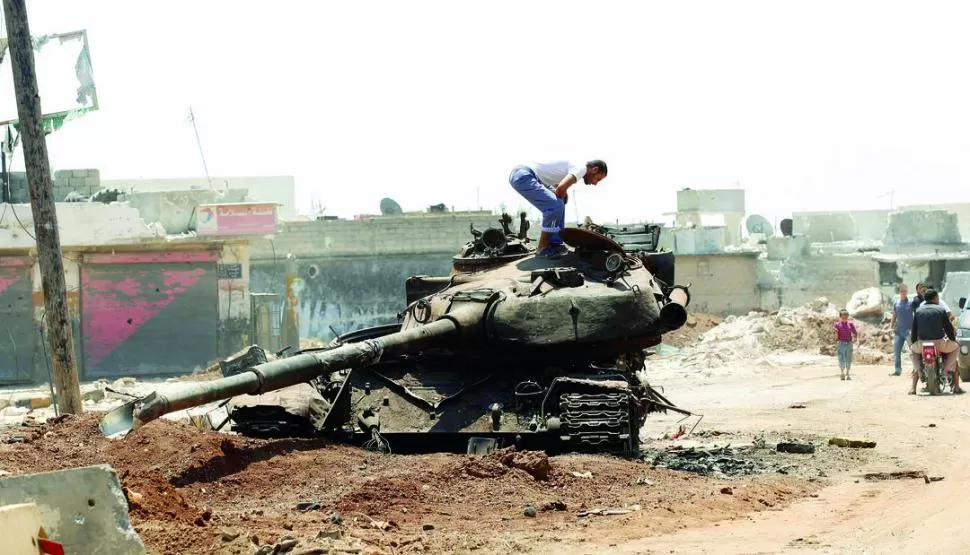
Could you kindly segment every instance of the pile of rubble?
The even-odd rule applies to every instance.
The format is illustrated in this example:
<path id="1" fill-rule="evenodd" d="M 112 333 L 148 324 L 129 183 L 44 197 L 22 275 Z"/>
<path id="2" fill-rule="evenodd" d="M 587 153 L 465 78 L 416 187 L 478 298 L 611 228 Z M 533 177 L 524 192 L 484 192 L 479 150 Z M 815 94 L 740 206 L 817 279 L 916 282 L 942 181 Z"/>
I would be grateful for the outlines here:
<path id="1" fill-rule="evenodd" d="M 775 312 L 752 312 L 744 316 L 729 316 L 719 325 L 701 335 L 696 343 L 668 357 L 664 362 L 677 368 L 710 369 L 742 363 L 758 365 L 774 365 L 777 357 L 797 353 L 832 356 L 836 350 L 834 324 L 838 318 L 838 308 L 823 297 L 799 308 L 783 308 Z M 886 321 L 877 325 L 855 320 L 855 325 L 859 332 L 859 340 L 855 347 L 854 360 L 856 364 L 877 364 L 891 361 L 892 354 L 893 334 Z"/>

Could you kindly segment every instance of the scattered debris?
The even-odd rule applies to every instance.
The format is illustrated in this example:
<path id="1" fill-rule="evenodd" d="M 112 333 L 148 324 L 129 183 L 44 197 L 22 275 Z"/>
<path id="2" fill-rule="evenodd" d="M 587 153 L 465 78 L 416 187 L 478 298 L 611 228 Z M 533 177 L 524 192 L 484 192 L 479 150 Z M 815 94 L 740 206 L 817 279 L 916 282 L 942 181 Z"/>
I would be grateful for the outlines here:
<path id="1" fill-rule="evenodd" d="M 614 516 L 627 514 L 641 510 L 641 505 L 633 505 L 628 508 L 607 509 L 599 508 L 600 509 L 583 510 L 577 513 L 577 516 L 581 518 L 589 516 Z"/>
<path id="2" fill-rule="evenodd" d="M 238 531 L 234 530 L 223 530 L 221 533 L 221 539 L 226 542 L 231 542 L 240 536 L 242 534 Z"/>
<path id="3" fill-rule="evenodd" d="M 526 506 L 524 509 L 523 513 L 526 517 L 530 517 L 531 518 L 536 517 L 537 513 L 536 509 L 532 506 Z"/>
<path id="4" fill-rule="evenodd" d="M 877 445 L 875 441 L 858 439 L 853 439 L 834 437 L 829 440 L 828 444 L 848 448 L 873 448 Z"/>
<path id="5" fill-rule="evenodd" d="M 591 471 L 572 471 L 571 475 L 578 478 L 592 478 L 592 475 L 593 476 Z"/>
<path id="6" fill-rule="evenodd" d="M 341 529 L 333 529 L 331 530 L 323 530 L 319 532 L 316 537 L 319 539 L 325 538 L 328 539 L 342 539 L 344 536 L 344 531 Z"/>
<path id="7" fill-rule="evenodd" d="M 733 495 L 733 488 L 729 487 L 724 487 L 720 489 L 720 493 L 723 494 L 729 495 Z"/>
<path id="8" fill-rule="evenodd" d="M 779 443 L 775 449 L 779 452 L 793 453 L 802 454 L 810 454 L 815 453 L 815 445 L 808 443 Z"/>
<path id="9" fill-rule="evenodd" d="M 789 406 L 790 409 L 802 409 L 806 408 L 806 405 L 802 404 L 794 404 Z"/>
<path id="10" fill-rule="evenodd" d="M 912 479 L 927 479 L 927 476 L 925 472 L 920 470 L 908 470 L 906 471 L 880 472 L 867 473 L 863 475 L 863 478 L 868 481 L 882 481 L 889 480 Z"/>
<path id="11" fill-rule="evenodd" d="M 654 485 L 654 482 L 650 479 L 646 477 L 639 477 L 634 480 L 634 485 L 645 485 L 650 486 Z"/>
<path id="12" fill-rule="evenodd" d="M 564 511 L 568 508 L 565 503 L 558 500 L 546 502 L 541 509 L 543 511 Z"/>
<path id="13" fill-rule="evenodd" d="M 653 466 L 708 475 L 723 476 L 740 476 L 763 473 L 767 470 L 762 468 L 754 461 L 734 457 L 735 451 L 729 446 L 711 449 L 683 448 L 678 446 L 667 449 L 657 454 L 652 461 Z"/>

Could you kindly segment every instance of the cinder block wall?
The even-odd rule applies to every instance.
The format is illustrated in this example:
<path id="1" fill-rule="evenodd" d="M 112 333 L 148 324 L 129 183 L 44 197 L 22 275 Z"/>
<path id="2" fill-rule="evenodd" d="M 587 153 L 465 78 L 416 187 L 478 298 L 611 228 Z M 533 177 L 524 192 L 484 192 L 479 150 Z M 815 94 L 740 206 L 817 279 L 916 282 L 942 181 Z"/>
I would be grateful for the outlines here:
<path id="1" fill-rule="evenodd" d="M 291 254 L 298 258 L 306 258 L 446 253 L 451 256 L 466 242 L 472 238 L 468 227 L 473 224 L 479 231 L 489 227 L 499 227 L 499 216 L 486 212 L 457 212 L 440 214 L 420 214 L 390 217 L 379 217 L 363 221 L 343 220 L 281 223 L 279 231 L 273 239 L 263 238 L 253 239 L 250 256 L 252 260 L 270 260 Z M 538 223 L 533 223 L 529 235 L 534 238 L 538 238 Z"/>
<path id="2" fill-rule="evenodd" d="M 96 169 L 71 169 L 55 171 L 52 177 L 53 181 L 55 202 L 63 202 L 69 193 L 74 192 L 84 195 L 92 195 L 101 189 L 100 171 Z M 10 181 L 11 203 L 30 203 L 28 180 L 25 172 L 10 172 Z"/>
<path id="3" fill-rule="evenodd" d="M 285 278 L 290 265 L 286 255 L 293 255 L 299 291 L 300 338 L 329 340 L 334 337 L 332 329 L 342 334 L 353 330 L 397 321 L 396 314 L 405 307 L 404 282 L 412 275 L 447 275 L 451 267 L 451 259 L 472 236 L 469 229 L 471 223 L 479 230 L 499 226 L 499 216 L 488 212 L 457 212 L 437 214 L 412 214 L 359 221 L 345 220 L 282 223 L 278 234 L 271 238 L 253 239 L 250 249 L 251 291 L 255 293 L 275 293 L 285 297 Z M 538 238 L 538 223 L 533 223 L 528 235 Z"/>
<path id="4" fill-rule="evenodd" d="M 758 286 L 758 272 L 759 262 L 757 257 L 749 254 L 719 254 L 715 255 L 677 255 L 675 263 L 675 282 L 684 285 L 690 284 L 691 302 L 688 311 L 723 315 L 732 314 L 743 314 L 761 307 L 761 291 Z"/>
<path id="5" fill-rule="evenodd" d="M 775 269 L 780 269 L 782 277 L 780 281 L 768 282 L 762 276 L 762 285 L 765 290 L 762 295 L 762 307 L 771 310 L 783 306 L 794 307 L 803 305 L 823 296 L 838 306 L 844 306 L 856 291 L 877 285 L 878 264 L 867 256 L 816 256 L 804 257 L 776 264 Z"/>

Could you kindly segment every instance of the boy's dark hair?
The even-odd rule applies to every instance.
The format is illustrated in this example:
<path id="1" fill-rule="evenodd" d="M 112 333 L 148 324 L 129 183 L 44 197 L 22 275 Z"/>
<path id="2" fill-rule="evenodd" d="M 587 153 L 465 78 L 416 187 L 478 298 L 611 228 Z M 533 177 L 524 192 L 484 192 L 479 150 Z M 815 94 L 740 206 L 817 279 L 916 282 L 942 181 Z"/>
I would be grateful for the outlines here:
<path id="1" fill-rule="evenodd" d="M 932 301 L 938 298 L 938 292 L 934 289 L 927 289 L 927 290 L 924 295 L 924 301 L 928 301 L 926 302 Z"/>
<path id="2" fill-rule="evenodd" d="M 847 309 L 842 309 L 838 312 L 840 316 L 844 315 L 848 315 L 849 313 Z"/>
<path id="3" fill-rule="evenodd" d="M 587 162 L 587 167 L 597 168 L 604 176 L 607 175 L 608 171 L 606 163 L 601 160 L 597 159 L 593 160 Z"/>
<path id="4" fill-rule="evenodd" d="M 926 287 L 926 285 L 924 282 L 920 282 L 916 284 L 916 289 L 918 289 L 921 287 Z"/>

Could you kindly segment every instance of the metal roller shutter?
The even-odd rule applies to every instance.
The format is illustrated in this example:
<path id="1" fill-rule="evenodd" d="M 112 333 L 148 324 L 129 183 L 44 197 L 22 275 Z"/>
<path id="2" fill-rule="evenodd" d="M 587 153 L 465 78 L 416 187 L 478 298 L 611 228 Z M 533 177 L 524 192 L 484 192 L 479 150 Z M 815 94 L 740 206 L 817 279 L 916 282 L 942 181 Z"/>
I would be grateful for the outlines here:
<path id="1" fill-rule="evenodd" d="M 84 378 L 183 374 L 217 359 L 218 297 L 216 265 L 219 253 L 209 251 L 87 255 L 81 271 L 81 335 Z"/>
<path id="2" fill-rule="evenodd" d="M 26 383 L 32 380 L 34 368 L 33 361 L 36 338 L 36 330 L 33 318 L 33 289 L 31 275 L 33 260 L 29 257 L 0 257 L 0 384 Z"/>

